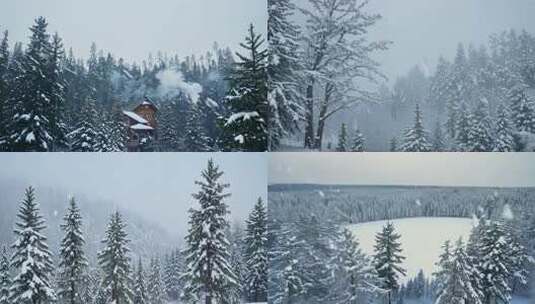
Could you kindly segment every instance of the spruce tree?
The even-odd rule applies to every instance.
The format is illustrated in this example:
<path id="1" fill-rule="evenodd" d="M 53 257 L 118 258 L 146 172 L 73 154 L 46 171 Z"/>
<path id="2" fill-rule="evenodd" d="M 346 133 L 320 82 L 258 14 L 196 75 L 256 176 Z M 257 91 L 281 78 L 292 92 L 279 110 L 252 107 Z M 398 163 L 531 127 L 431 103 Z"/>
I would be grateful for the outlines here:
<path id="1" fill-rule="evenodd" d="M 246 56 L 236 52 L 238 60 L 230 74 L 229 78 L 230 84 L 230 91 L 226 99 L 228 103 L 228 114 L 224 119 L 222 123 L 222 147 L 224 150 L 249 151 L 265 151 L 267 148 L 267 139 L 268 135 L 267 124 L 268 103 L 267 100 L 267 80 L 266 63 L 268 54 L 262 45 L 264 41 L 261 35 L 256 34 L 251 24 L 245 43 L 240 44 L 247 52 Z"/>
<path id="2" fill-rule="evenodd" d="M 421 112 L 417 103 L 415 111 L 415 122 L 413 127 L 408 129 L 405 133 L 402 145 L 401 146 L 401 151 L 406 152 L 428 152 L 431 150 L 431 146 L 427 140 L 427 132 L 424 128 L 421 115 Z"/>
<path id="3" fill-rule="evenodd" d="M 354 133 L 353 140 L 351 148 L 352 153 L 353 152 L 364 152 L 364 150 L 365 140 L 363 135 L 358 128 L 357 128 Z"/>
<path id="4" fill-rule="evenodd" d="M 368 301 L 381 292 L 380 281 L 377 272 L 368 256 L 362 252 L 357 241 L 349 230 L 344 229 L 336 241 L 336 253 L 332 262 L 334 266 L 334 275 L 337 283 L 335 289 L 331 292 L 334 296 L 337 303 L 369 303 Z"/>
<path id="5" fill-rule="evenodd" d="M 3 247 L 2 253 L 0 257 L 0 304 L 10 304 L 12 303 L 9 298 L 9 289 L 11 285 L 11 277 L 9 261 L 7 256 L 7 252 L 5 247 Z"/>
<path id="6" fill-rule="evenodd" d="M 348 145 L 349 147 L 347 140 L 348 140 L 347 135 L 347 131 L 345 123 L 342 123 L 340 129 L 338 136 L 338 143 L 336 149 L 337 152 L 345 152 L 349 150 Z"/>
<path id="7" fill-rule="evenodd" d="M 433 132 L 432 145 L 432 151 L 435 152 L 442 152 L 444 151 L 446 147 L 445 140 L 440 121 L 437 121 Z"/>
<path id="8" fill-rule="evenodd" d="M 144 304 L 148 303 L 147 298 L 147 292 L 145 284 L 145 275 L 144 273 L 142 264 L 141 259 L 139 259 L 138 264 L 138 266 L 135 274 L 134 283 L 134 289 L 133 304 Z"/>
<path id="9" fill-rule="evenodd" d="M 8 76 L 10 56 L 9 50 L 8 35 L 8 31 L 4 31 L 3 37 L 0 43 L 0 151 L 6 150 L 5 143 L 6 139 L 5 136 L 7 132 L 6 128 L 8 121 L 8 110 L 7 103 L 9 95 L 8 92 L 9 87 Z"/>
<path id="10" fill-rule="evenodd" d="M 448 277 L 449 273 L 451 269 L 451 263 L 453 254 L 450 240 L 446 240 L 442 246 L 442 252 L 439 257 L 439 261 L 435 264 L 437 267 L 437 271 L 434 272 L 433 275 L 436 287 L 440 290 L 444 290 Z"/>
<path id="11" fill-rule="evenodd" d="M 35 24 L 30 29 L 32 33 L 29 44 L 21 64 L 22 75 L 15 80 L 9 102 L 12 106 L 13 115 L 9 123 L 7 138 L 10 151 L 48 151 L 52 148 L 53 138 L 51 121 L 54 119 L 49 115 L 55 115 L 54 107 L 55 105 L 51 103 L 53 98 L 51 88 L 53 84 L 47 78 L 49 66 L 49 57 L 51 46 L 49 39 L 49 35 L 46 30 L 48 25 L 46 21 L 42 16 L 35 20 Z"/>
<path id="12" fill-rule="evenodd" d="M 64 150 L 67 146 L 67 129 L 64 122 L 65 104 L 65 94 L 64 89 L 66 85 L 61 71 L 62 69 L 60 65 L 64 55 L 62 40 L 56 32 L 52 37 L 47 60 L 46 80 L 47 78 L 49 89 L 49 104 L 47 116 L 49 118 L 50 130 L 50 134 L 53 138 L 51 150 Z"/>
<path id="13" fill-rule="evenodd" d="M 182 261 L 182 256 L 179 250 L 177 249 L 172 251 L 170 255 L 167 256 L 165 268 L 164 273 L 164 283 L 165 289 L 167 296 L 170 300 L 175 300 L 179 299 L 180 295 L 183 285 L 181 278 L 183 272 Z"/>
<path id="14" fill-rule="evenodd" d="M 98 115 L 95 107 L 95 103 L 93 99 L 87 99 L 82 109 L 82 115 L 81 120 L 73 131 L 69 135 L 71 151 L 76 152 L 93 152 L 97 151 L 99 143 L 100 135 L 99 136 L 100 131 L 98 121 Z"/>
<path id="15" fill-rule="evenodd" d="M 506 106 L 502 104 L 499 107 L 497 115 L 495 143 L 493 151 L 498 152 L 513 152 L 514 150 L 515 144 L 513 136 L 513 127 L 512 123 L 510 119 L 510 114 Z"/>
<path id="16" fill-rule="evenodd" d="M 470 147 L 470 138 L 469 134 L 470 134 L 472 118 L 470 113 L 465 102 L 460 103 L 460 107 L 457 119 L 455 133 L 456 135 L 455 140 L 457 147 L 457 151 L 468 151 Z"/>
<path id="17" fill-rule="evenodd" d="M 82 232 L 82 218 L 78 207 L 74 198 L 71 198 L 67 212 L 63 219 L 64 223 L 61 225 L 64 235 L 61 242 L 60 253 L 60 280 L 59 284 L 60 288 L 58 292 L 59 298 L 65 303 L 74 304 L 79 303 L 83 303 L 81 298 L 83 286 L 83 276 L 88 264 L 87 260 L 85 256 L 83 247 L 85 242 Z"/>
<path id="18" fill-rule="evenodd" d="M 267 243 L 267 214 L 265 206 L 260 197 L 259 198 L 248 218 L 247 222 L 245 242 L 245 261 L 246 267 L 245 284 L 249 300 L 253 302 L 263 302 L 267 301 Z"/>
<path id="19" fill-rule="evenodd" d="M 16 271 L 16 275 L 13 280 L 10 290 L 10 301 L 13 303 L 21 303 L 42 304 L 52 302 L 56 300 L 56 296 L 55 292 L 52 288 L 51 279 L 53 268 L 51 254 L 42 231 L 46 228 L 44 219 L 40 213 L 39 206 L 35 198 L 34 188 L 30 187 L 25 191 L 25 197 L 20 206 L 18 216 L 19 220 L 16 224 L 16 228 L 14 232 L 16 236 L 16 240 L 12 247 L 14 252 L 11 258 L 11 268 Z"/>
<path id="20" fill-rule="evenodd" d="M 201 302 L 208 304 L 224 301 L 229 291 L 237 285 L 237 279 L 231 268 L 228 249 L 229 243 L 225 235 L 225 229 L 229 226 L 226 217 L 229 212 L 228 207 L 224 201 L 230 194 L 224 192 L 229 185 L 218 182 L 224 172 L 210 159 L 206 169 L 202 171 L 203 181 L 195 181 L 202 188 L 192 196 L 199 202 L 199 209 L 190 209 L 190 216 L 188 233 L 185 239 L 187 244 L 185 249 L 186 261 L 186 269 L 184 275 L 185 285 L 183 295 L 186 301 Z"/>
<path id="21" fill-rule="evenodd" d="M 149 272 L 147 285 L 148 303 L 153 304 L 165 304 L 166 300 L 164 284 L 162 280 L 162 275 L 160 266 L 160 262 L 159 258 L 152 258 L 151 261 L 151 267 Z"/>
<path id="22" fill-rule="evenodd" d="M 488 106 L 485 101 L 481 100 L 478 104 L 474 112 L 471 116 L 471 120 L 470 127 L 468 135 L 468 151 L 473 152 L 488 152 L 492 151 L 494 144 L 493 136 L 491 128 L 492 128 L 491 124 L 488 110 Z"/>
<path id="23" fill-rule="evenodd" d="M 483 304 L 481 292 L 477 286 L 472 285 L 472 277 L 476 275 L 476 271 L 472 265 L 465 251 L 464 245 L 461 239 L 460 239 L 457 244 L 451 260 L 448 267 L 445 271 L 444 276 L 446 280 L 443 285 L 439 287 L 437 299 L 435 303 L 440 304 L 462 303 L 466 303 Z"/>
<path id="24" fill-rule="evenodd" d="M 375 238 L 376 242 L 374 248 L 375 252 L 374 259 L 374 265 L 379 277 L 382 281 L 382 288 L 387 291 L 388 304 L 392 304 L 392 295 L 399 289 L 399 276 L 406 276 L 406 270 L 399 265 L 405 260 L 405 257 L 401 255 L 402 251 L 399 241 L 401 235 L 395 233 L 395 229 L 392 223 L 388 222 L 383 228 L 382 232 L 378 233 Z"/>
<path id="25" fill-rule="evenodd" d="M 200 114 L 197 105 L 193 104 L 190 107 L 190 108 L 186 123 L 186 128 L 184 136 L 184 151 L 189 152 L 203 152 L 211 150 L 208 144 L 209 140 L 205 133 L 204 127 L 201 125 Z"/>
<path id="26" fill-rule="evenodd" d="M 389 146 L 389 150 L 390 152 L 394 152 L 398 151 L 398 142 L 396 137 L 392 137 L 392 139 L 390 141 Z"/>
<path id="27" fill-rule="evenodd" d="M 98 261 L 103 273 L 102 284 L 104 290 L 109 297 L 109 301 L 118 304 L 128 304 L 132 303 L 132 292 L 130 288 L 130 261 L 127 234 L 125 230 L 126 225 L 124 223 L 120 213 L 116 210 L 112 215 L 105 233 L 105 238 L 102 242 L 105 246 L 103 250 L 98 253 Z"/>
<path id="28" fill-rule="evenodd" d="M 521 131 L 535 133 L 535 110 L 533 104 L 529 99 L 526 92 L 526 87 L 518 85 L 513 87 L 510 91 L 509 98 L 511 106 L 510 107 L 512 114 L 512 118 L 515 126 L 518 131 Z"/>

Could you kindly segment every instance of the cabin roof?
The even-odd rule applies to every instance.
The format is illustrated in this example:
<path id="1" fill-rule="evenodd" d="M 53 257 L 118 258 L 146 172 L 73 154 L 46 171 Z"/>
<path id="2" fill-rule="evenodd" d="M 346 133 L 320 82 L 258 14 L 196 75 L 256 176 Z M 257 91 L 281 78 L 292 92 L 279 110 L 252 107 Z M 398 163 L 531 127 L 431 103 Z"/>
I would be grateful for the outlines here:
<path id="1" fill-rule="evenodd" d="M 131 111 L 123 111 L 123 114 L 127 116 L 132 119 L 141 124 L 147 124 L 148 122 L 148 121 L 139 115 Z"/>
<path id="2" fill-rule="evenodd" d="M 154 130 L 153 127 L 143 124 L 139 124 L 140 123 L 130 126 L 131 129 L 136 130 Z"/>
<path id="3" fill-rule="evenodd" d="M 158 109 L 154 103 L 146 96 L 145 96 L 143 101 L 137 106 L 134 109 L 134 111 L 140 107 L 143 106 L 148 106 L 152 108 L 153 108 L 154 111 L 158 111 Z"/>

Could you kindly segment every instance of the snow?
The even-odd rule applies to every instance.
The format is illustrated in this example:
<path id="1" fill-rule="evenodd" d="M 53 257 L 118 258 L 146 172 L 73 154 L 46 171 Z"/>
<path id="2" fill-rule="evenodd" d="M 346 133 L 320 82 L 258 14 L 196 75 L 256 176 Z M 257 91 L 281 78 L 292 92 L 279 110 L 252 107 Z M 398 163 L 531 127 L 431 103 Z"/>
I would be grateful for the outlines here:
<path id="1" fill-rule="evenodd" d="M 140 123 L 133 125 L 129 128 L 136 130 L 152 130 L 154 129 L 150 126 L 143 124 L 138 124 Z"/>
<path id="2" fill-rule="evenodd" d="M 407 276 L 403 278 L 403 282 L 407 282 L 411 278 L 415 277 L 421 268 L 427 277 L 431 276 L 436 269 L 435 265 L 442 250 L 441 247 L 446 240 L 450 240 L 454 243 L 460 237 L 467 242 L 472 226 L 472 220 L 468 218 L 428 217 L 418 217 L 416 218 L 395 219 L 390 221 L 394 224 L 396 233 L 401 234 L 400 242 L 402 243 L 402 255 L 407 258 L 402 265 L 407 271 Z M 382 230 L 387 221 L 376 221 L 347 226 L 358 240 L 364 252 L 370 255 L 374 254 L 375 235 Z"/>
<path id="3" fill-rule="evenodd" d="M 129 111 L 123 111 L 123 114 L 136 121 L 139 123 L 143 124 L 147 124 L 149 122 L 137 114 L 133 112 Z"/>
<path id="4" fill-rule="evenodd" d="M 244 143 L 244 137 L 243 135 L 239 135 L 235 137 L 234 140 L 239 143 L 242 144 Z"/>

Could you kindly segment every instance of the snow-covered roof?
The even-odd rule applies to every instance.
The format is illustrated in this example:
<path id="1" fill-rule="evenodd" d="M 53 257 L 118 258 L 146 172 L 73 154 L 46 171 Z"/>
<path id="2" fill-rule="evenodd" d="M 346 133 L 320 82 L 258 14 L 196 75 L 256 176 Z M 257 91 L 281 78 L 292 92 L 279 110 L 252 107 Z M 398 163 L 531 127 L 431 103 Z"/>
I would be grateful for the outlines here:
<path id="1" fill-rule="evenodd" d="M 147 120 L 135 113 L 131 111 L 123 111 L 123 114 L 127 116 L 132 119 L 141 124 L 147 124 L 148 122 Z"/>
<path id="2" fill-rule="evenodd" d="M 153 108 L 157 111 L 158 109 L 154 103 L 146 96 L 145 96 L 143 101 L 137 106 L 136 107 L 134 110 L 141 106 L 149 106 Z"/>
<path id="3" fill-rule="evenodd" d="M 137 124 L 130 126 L 131 129 L 138 130 L 152 130 L 154 129 L 150 126 L 143 124 Z"/>

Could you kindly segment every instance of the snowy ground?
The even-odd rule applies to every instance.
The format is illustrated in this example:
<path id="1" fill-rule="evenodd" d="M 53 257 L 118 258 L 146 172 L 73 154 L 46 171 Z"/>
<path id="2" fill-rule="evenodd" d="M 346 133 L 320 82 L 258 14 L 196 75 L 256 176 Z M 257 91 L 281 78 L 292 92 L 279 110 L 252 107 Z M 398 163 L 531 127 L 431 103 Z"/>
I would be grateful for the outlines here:
<path id="1" fill-rule="evenodd" d="M 448 239 L 454 242 L 460 237 L 467 241 L 472 225 L 472 220 L 460 218 L 428 217 L 398 219 L 392 220 L 396 230 L 401 236 L 400 240 L 402 244 L 403 254 L 406 258 L 403 267 L 408 270 L 404 281 L 416 276 L 420 269 L 423 269 L 425 275 L 429 277 L 435 269 L 435 264 L 441 252 L 441 246 Z M 387 221 L 376 221 L 347 226 L 359 241 L 364 252 L 371 255 L 374 251 L 373 247 L 375 243 L 375 235 L 381 231 Z"/>

